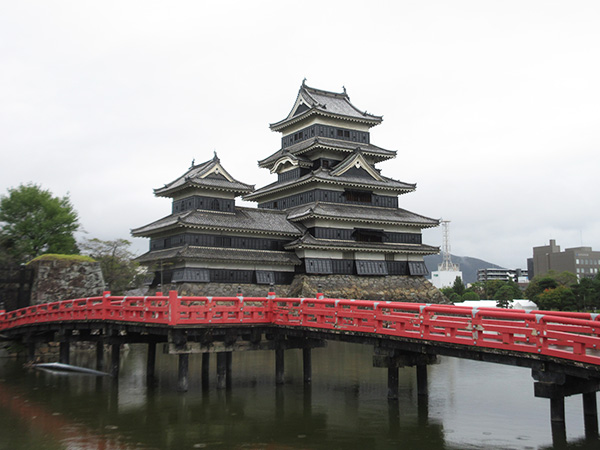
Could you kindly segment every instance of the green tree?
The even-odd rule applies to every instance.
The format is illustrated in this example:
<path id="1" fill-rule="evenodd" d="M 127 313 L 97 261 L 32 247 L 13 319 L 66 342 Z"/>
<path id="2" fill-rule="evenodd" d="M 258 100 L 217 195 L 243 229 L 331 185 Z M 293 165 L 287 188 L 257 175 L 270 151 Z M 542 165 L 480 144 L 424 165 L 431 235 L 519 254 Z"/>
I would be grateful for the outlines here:
<path id="1" fill-rule="evenodd" d="M 440 291 L 443 295 L 449 299 L 455 293 L 452 287 L 443 287 L 445 288 L 441 288 Z"/>
<path id="2" fill-rule="evenodd" d="M 600 308 L 600 274 L 593 278 L 582 278 L 577 285 L 571 286 L 578 305 L 578 309 L 583 311 L 588 310 L 595 310 Z"/>
<path id="3" fill-rule="evenodd" d="M 471 284 L 469 289 L 476 294 L 477 294 L 479 300 L 480 299 L 487 299 L 485 287 L 485 283 L 480 281 L 478 281 Z"/>
<path id="4" fill-rule="evenodd" d="M 539 309 L 546 310 L 573 311 L 578 309 L 576 298 L 571 288 L 563 285 L 560 285 L 552 289 L 548 289 L 536 296 L 536 303 Z"/>
<path id="5" fill-rule="evenodd" d="M 505 281 L 501 280 L 491 280 L 485 282 L 485 290 L 487 299 L 493 300 L 497 299 L 497 292 L 509 283 Z"/>
<path id="6" fill-rule="evenodd" d="M 16 188 L 8 189 L 8 195 L 0 197 L 0 222 L 3 226 L 0 230 L 0 245 L 5 259 L 17 264 L 24 263 L 38 256 L 46 253 L 67 254 L 79 254 L 74 234 L 79 228 L 78 215 L 70 201 L 68 195 L 62 198 L 54 197 L 50 191 L 46 190 L 35 184 L 30 183 Z"/>
<path id="7" fill-rule="evenodd" d="M 462 296 L 463 295 L 465 291 L 465 287 L 461 278 L 462 277 L 457 276 L 453 284 L 452 288 L 455 293 L 460 296 Z"/>
<path id="8" fill-rule="evenodd" d="M 543 275 L 534 277 L 529 284 L 529 285 L 525 292 L 530 301 L 535 296 L 547 289 L 553 289 L 559 286 L 568 286 L 576 285 L 578 282 L 577 276 L 570 272 L 558 272 L 551 270 Z"/>
<path id="9" fill-rule="evenodd" d="M 132 260 L 136 257 L 129 249 L 131 245 L 130 241 L 124 239 L 106 240 L 95 239 L 87 239 L 81 246 L 85 254 L 90 256 L 100 263 L 101 268 L 105 283 L 108 290 L 117 295 L 123 294 L 127 290 L 139 287 L 142 279 L 138 263 Z"/>
<path id="10" fill-rule="evenodd" d="M 463 301 L 470 300 L 480 300 L 480 298 L 478 294 L 472 290 L 469 289 L 465 291 L 466 292 L 462 295 L 462 299 Z"/>
<path id="11" fill-rule="evenodd" d="M 521 297 L 521 292 L 517 285 L 513 282 L 507 282 L 497 290 L 495 294 L 495 298 L 497 307 L 504 308 L 508 308 L 511 300 Z"/>

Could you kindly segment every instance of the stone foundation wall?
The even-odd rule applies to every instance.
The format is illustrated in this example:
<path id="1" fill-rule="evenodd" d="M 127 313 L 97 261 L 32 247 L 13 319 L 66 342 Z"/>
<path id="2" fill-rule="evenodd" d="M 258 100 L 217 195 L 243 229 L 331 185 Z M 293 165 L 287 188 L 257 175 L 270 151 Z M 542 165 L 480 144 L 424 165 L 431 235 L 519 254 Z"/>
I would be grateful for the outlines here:
<path id="1" fill-rule="evenodd" d="M 327 275 L 323 276 L 303 275 L 296 275 L 291 285 L 277 285 L 273 287 L 277 296 L 284 297 L 314 297 L 319 290 L 328 298 L 360 299 L 425 303 L 450 303 L 446 297 L 426 279 L 422 277 L 398 276 L 374 277 L 361 277 L 349 275 Z M 181 296 L 236 296 L 238 292 L 238 285 L 221 283 L 186 283 L 166 286 L 162 289 L 165 294 L 170 290 L 176 290 Z M 243 296 L 250 297 L 266 297 L 271 287 L 267 285 L 241 284 L 240 288 Z"/>
<path id="2" fill-rule="evenodd" d="M 105 288 L 105 284 L 99 263 L 66 258 L 42 259 L 32 261 L 29 265 L 35 272 L 30 304 L 38 304 L 53 301 L 97 296 L 101 296 Z"/>

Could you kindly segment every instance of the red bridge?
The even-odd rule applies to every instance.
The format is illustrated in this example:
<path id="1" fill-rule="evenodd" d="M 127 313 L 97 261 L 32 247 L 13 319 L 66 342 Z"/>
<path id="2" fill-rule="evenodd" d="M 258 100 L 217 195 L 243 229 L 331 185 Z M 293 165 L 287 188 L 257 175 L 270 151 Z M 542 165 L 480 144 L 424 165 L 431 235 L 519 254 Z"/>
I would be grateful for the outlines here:
<path id="1" fill-rule="evenodd" d="M 179 389 L 188 390 L 188 358 L 190 353 L 203 353 L 202 377 L 208 381 L 208 356 L 217 352 L 217 387 L 226 387 L 231 381 L 231 352 L 243 350 L 276 350 L 276 383 L 283 383 L 284 351 L 291 348 L 303 348 L 305 383 L 311 380 L 311 348 L 324 346 L 327 340 L 337 340 L 374 345 L 374 365 L 388 368 L 388 397 L 398 397 L 398 367 L 416 366 L 419 393 L 427 393 L 427 365 L 435 362 L 438 354 L 532 368 L 535 385 L 535 396 L 551 398 L 551 420 L 564 428 L 564 396 L 583 393 L 586 430 L 598 434 L 596 394 L 600 387 L 600 317 L 596 314 L 514 310 L 380 301 L 328 299 L 319 294 L 314 298 L 279 298 L 272 292 L 266 297 L 180 297 L 173 290 L 168 296 L 118 297 L 106 292 L 104 296 L 47 303 L 8 312 L 0 311 L 0 333 L 6 339 L 17 340 L 29 346 L 31 358 L 38 343 L 51 341 L 60 342 L 60 361 L 69 363 L 69 342 L 88 341 L 97 342 L 97 370 L 103 370 L 104 343 L 111 345 L 111 375 L 118 376 L 120 344 L 140 342 L 148 344 L 148 377 L 153 378 L 156 343 L 166 343 L 170 353 L 179 355 Z"/>

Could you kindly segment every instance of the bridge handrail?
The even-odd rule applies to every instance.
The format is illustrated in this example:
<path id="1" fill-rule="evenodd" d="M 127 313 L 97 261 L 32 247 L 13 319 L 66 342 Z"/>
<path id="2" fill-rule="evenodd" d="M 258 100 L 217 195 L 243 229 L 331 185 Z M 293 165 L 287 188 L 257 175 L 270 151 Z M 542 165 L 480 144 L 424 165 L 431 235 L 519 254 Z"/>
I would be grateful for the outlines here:
<path id="1" fill-rule="evenodd" d="M 422 339 L 448 343 L 541 354 L 582 362 L 600 365 L 600 322 L 597 314 L 585 313 L 564 313 L 553 311 L 537 311 L 511 310 L 496 308 L 398 302 L 323 298 L 320 294 L 315 298 L 278 298 L 272 293 L 266 297 L 179 297 L 174 290 L 166 296 L 159 292 L 153 296 L 114 296 L 105 291 L 102 296 L 50 302 L 7 312 L 0 311 L 0 332 L 11 328 L 47 322 L 96 321 L 114 321 L 177 326 L 243 324 L 265 324 L 367 333 L 404 338 Z"/>

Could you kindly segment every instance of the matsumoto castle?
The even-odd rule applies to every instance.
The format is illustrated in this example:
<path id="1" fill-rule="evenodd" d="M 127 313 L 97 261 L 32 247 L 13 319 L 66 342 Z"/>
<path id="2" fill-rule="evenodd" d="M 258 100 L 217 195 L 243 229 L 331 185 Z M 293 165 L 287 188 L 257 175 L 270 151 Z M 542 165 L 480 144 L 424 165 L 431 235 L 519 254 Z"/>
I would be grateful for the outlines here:
<path id="1" fill-rule="evenodd" d="M 271 130 L 281 133 L 281 148 L 258 162 L 259 166 L 277 175 L 277 181 L 259 188 L 236 179 L 222 165 L 217 155 L 205 162 L 193 165 L 177 179 L 155 190 L 155 196 L 172 198 L 172 210 L 166 217 L 132 231 L 133 236 L 150 238 L 150 250 L 137 259 L 155 273 L 150 286 L 167 285 L 186 294 L 207 295 L 234 295 L 239 285 L 245 295 L 264 295 L 272 283 L 280 295 L 315 296 L 310 291 L 318 288 L 330 296 L 409 299 L 409 293 L 432 299 L 437 293 L 424 278 L 427 272 L 422 256 L 439 253 L 439 248 L 422 243 L 421 229 L 439 226 L 439 221 L 398 208 L 398 196 L 415 191 L 416 185 L 389 178 L 381 174 L 377 164 L 395 157 L 397 152 L 371 144 L 370 129 L 382 122 L 382 117 L 362 111 L 352 104 L 346 92 L 337 93 L 311 88 L 303 82 L 289 114 L 284 119 L 270 125 Z M 257 202 L 258 208 L 236 206 L 235 199 L 240 196 L 245 200 Z"/>

